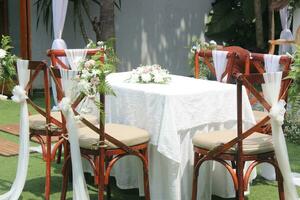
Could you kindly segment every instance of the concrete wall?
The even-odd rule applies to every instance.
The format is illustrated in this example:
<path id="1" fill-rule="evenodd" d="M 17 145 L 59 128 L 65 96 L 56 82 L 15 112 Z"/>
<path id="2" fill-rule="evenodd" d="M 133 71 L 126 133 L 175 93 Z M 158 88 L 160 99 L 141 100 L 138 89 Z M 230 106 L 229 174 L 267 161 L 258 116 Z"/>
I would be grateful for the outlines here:
<path id="1" fill-rule="evenodd" d="M 191 75 L 191 70 L 187 63 L 187 57 L 189 49 L 186 48 L 191 40 L 192 36 L 200 36 L 204 30 L 204 20 L 206 13 L 210 10 L 212 0 L 150 0 L 123 0 L 121 10 L 116 9 L 116 37 L 117 41 L 116 50 L 121 62 L 118 68 L 119 71 L 127 71 L 139 66 L 141 64 L 160 64 L 165 67 L 173 74 L 187 75 Z M 35 0 L 32 0 L 32 19 L 31 23 L 32 27 L 32 59 L 47 59 L 45 51 L 51 47 L 52 41 L 51 28 L 47 33 L 45 27 L 42 23 L 36 28 L 36 21 L 37 17 L 36 8 L 33 4 Z M 85 46 L 78 27 L 75 31 L 73 25 L 72 3 L 69 3 L 68 12 L 64 30 L 63 36 L 69 48 L 81 48 Z M 15 12 L 19 9 L 19 1 L 14 0 L 9 1 L 10 29 L 10 33 L 13 37 L 17 54 L 19 51 L 19 12 Z M 94 35 L 89 25 L 89 36 L 94 40 Z M 42 87 L 39 83 L 35 87 Z M 96 13 L 99 11 L 94 9 L 93 12 Z"/>

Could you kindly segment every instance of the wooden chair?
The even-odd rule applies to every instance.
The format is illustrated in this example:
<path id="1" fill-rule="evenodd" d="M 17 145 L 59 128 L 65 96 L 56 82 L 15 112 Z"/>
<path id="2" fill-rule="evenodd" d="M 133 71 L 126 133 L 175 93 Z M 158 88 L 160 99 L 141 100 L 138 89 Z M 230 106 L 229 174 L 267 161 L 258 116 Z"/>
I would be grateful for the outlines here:
<path id="1" fill-rule="evenodd" d="M 25 89 L 27 92 L 31 88 L 34 81 L 41 72 L 43 73 L 44 92 L 44 96 L 45 108 L 42 108 L 37 105 L 29 98 L 27 101 L 39 114 L 30 115 L 29 120 L 30 138 L 36 138 L 41 146 L 42 152 L 42 159 L 46 162 L 45 191 L 45 198 L 46 200 L 50 199 L 50 193 L 51 171 L 51 163 L 55 158 L 56 152 L 59 146 L 61 146 L 63 142 L 63 139 L 59 139 L 52 148 L 52 139 L 59 136 L 63 133 L 62 124 L 62 117 L 60 112 L 51 112 L 50 106 L 51 106 L 50 98 L 49 81 L 49 73 L 47 64 L 45 62 L 37 61 L 29 61 L 29 70 L 31 71 L 31 75 L 30 80 Z"/>
<path id="2" fill-rule="evenodd" d="M 237 131 L 232 130 L 216 131 L 207 134 L 198 132 L 193 138 L 194 152 L 194 166 L 193 185 L 192 200 L 196 200 L 197 194 L 197 186 L 199 173 L 199 169 L 203 162 L 211 160 L 217 161 L 227 169 L 233 179 L 234 187 L 236 191 L 236 199 L 243 200 L 244 198 L 244 193 L 247 189 L 250 175 L 255 166 L 261 163 L 265 162 L 269 163 L 275 167 L 278 184 L 279 199 L 284 200 L 283 182 L 283 178 L 279 169 L 276 159 L 272 142 L 272 136 L 260 132 L 260 127 L 270 119 L 269 115 L 260 120 L 257 124 L 246 131 L 243 131 L 242 106 L 242 86 L 245 86 L 269 112 L 271 107 L 255 88 L 253 84 L 260 84 L 264 83 L 263 74 L 255 74 L 243 75 L 239 73 L 235 75 L 237 81 Z M 281 98 L 284 98 L 291 83 L 291 79 L 282 80 L 282 87 Z M 251 163 L 244 174 L 245 161 L 251 161 Z M 232 167 L 227 161 L 235 162 L 236 168 Z M 286 70 L 283 74 L 283 78 L 287 77 L 288 73 Z"/>
<path id="3" fill-rule="evenodd" d="M 261 74 L 266 72 L 265 67 L 264 58 L 264 54 L 252 53 L 251 52 L 245 62 L 245 75 L 248 75 L 252 73 L 259 73 Z M 280 62 L 283 71 L 289 71 L 291 68 L 292 59 L 289 57 L 285 55 L 282 55 L 279 62 Z M 264 111 L 253 110 L 256 121 L 258 121 L 268 115 L 268 113 Z M 258 103 L 257 99 L 253 96 L 250 95 L 250 91 L 248 91 L 249 96 L 251 105 Z M 286 96 L 284 98 L 287 102 L 287 93 Z M 270 126 L 266 129 L 270 130 Z"/>
<path id="4" fill-rule="evenodd" d="M 194 62 L 194 77 L 198 79 L 199 79 L 199 75 L 201 72 L 200 73 L 199 59 L 202 59 L 202 61 L 208 68 L 212 74 L 216 77 L 216 73 L 215 68 L 212 62 L 212 51 L 202 50 L 200 51 L 195 53 Z M 229 83 L 231 81 L 232 67 L 235 61 L 236 55 L 236 53 L 234 52 L 228 52 L 227 57 L 227 63 L 226 68 L 224 72 L 221 77 L 221 81 L 222 80 L 226 77 L 226 78 L 225 82 Z"/>
<path id="5" fill-rule="evenodd" d="M 105 187 L 107 187 L 107 195 L 110 200 L 109 176 L 113 166 L 119 159 L 127 155 L 134 155 L 141 159 L 143 164 L 144 176 L 144 183 L 145 199 L 150 200 L 149 182 L 148 173 L 148 144 L 150 137 L 147 131 L 131 126 L 119 124 L 105 124 L 100 121 L 99 123 L 99 128 L 92 122 L 84 117 L 81 117 L 81 121 L 87 126 L 79 128 L 79 141 L 82 157 L 88 160 L 94 172 L 95 179 L 95 183 L 98 184 L 98 199 L 103 200 Z M 66 197 L 70 164 L 70 155 L 68 155 L 64 162 L 63 173 L 63 185 L 61 199 L 64 200 Z M 57 88 L 59 100 L 63 97 L 64 93 L 62 89 L 60 71 L 57 69 L 53 69 L 53 75 Z M 79 114 L 75 109 L 76 107 L 83 98 L 81 95 L 74 103 L 72 107 L 75 114 Z M 104 108 L 105 96 L 101 94 L 100 97 L 100 101 Z M 60 51 L 55 53 L 60 56 L 65 56 L 64 51 Z M 96 51 L 92 51 L 87 53 L 92 55 Z M 101 111 L 100 113 L 99 119 L 103 117 Z"/>

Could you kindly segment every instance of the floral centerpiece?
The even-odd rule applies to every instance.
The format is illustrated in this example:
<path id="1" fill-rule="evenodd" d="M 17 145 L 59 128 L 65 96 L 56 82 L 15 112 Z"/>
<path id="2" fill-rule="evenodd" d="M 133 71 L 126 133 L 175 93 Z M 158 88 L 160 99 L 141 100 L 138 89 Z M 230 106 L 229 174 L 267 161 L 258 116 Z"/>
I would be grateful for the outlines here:
<path id="1" fill-rule="evenodd" d="M 108 94 L 115 95 L 112 89 L 106 80 L 106 76 L 110 73 L 114 72 L 118 61 L 113 46 L 113 41 L 109 41 L 105 42 L 101 41 L 95 43 L 91 41 L 87 46 L 87 48 L 96 49 L 102 49 L 95 54 L 91 56 L 87 56 L 87 58 L 83 61 L 81 63 L 79 67 L 79 74 L 76 79 L 78 82 L 78 87 L 79 91 L 94 101 L 94 102 L 100 109 L 100 113 L 102 110 L 102 106 L 99 101 L 95 94 Z"/>
<path id="2" fill-rule="evenodd" d="M 3 95 L 5 87 L 9 87 L 6 89 L 10 89 L 13 85 L 14 83 L 14 79 L 16 74 L 15 65 L 17 57 L 10 52 L 10 51 L 13 47 L 11 45 L 11 40 L 10 36 L 6 36 L 2 35 L 1 41 L 0 52 L 0 80 L 1 90 L 0 99 L 7 99 L 7 96 Z"/>
<path id="3" fill-rule="evenodd" d="M 209 41 L 211 42 L 206 42 L 206 41 L 194 38 L 192 40 L 192 44 L 190 48 L 190 51 L 188 57 L 188 61 L 194 73 L 194 65 L 195 57 L 196 53 L 200 51 L 201 50 L 215 50 L 218 48 L 218 44 L 213 40 Z M 200 58 L 199 61 L 199 65 L 200 67 L 199 74 L 200 72 L 199 77 L 202 79 L 207 79 L 211 76 L 210 71 Z M 223 42 L 223 46 L 226 46 L 225 42 L 224 44 Z"/>
<path id="4" fill-rule="evenodd" d="M 170 81 L 171 79 L 171 77 L 168 71 L 169 70 L 163 69 L 160 65 L 156 64 L 153 64 L 155 65 L 151 65 L 141 66 L 133 70 L 130 75 L 129 82 L 134 83 L 155 83 L 164 84 Z"/>

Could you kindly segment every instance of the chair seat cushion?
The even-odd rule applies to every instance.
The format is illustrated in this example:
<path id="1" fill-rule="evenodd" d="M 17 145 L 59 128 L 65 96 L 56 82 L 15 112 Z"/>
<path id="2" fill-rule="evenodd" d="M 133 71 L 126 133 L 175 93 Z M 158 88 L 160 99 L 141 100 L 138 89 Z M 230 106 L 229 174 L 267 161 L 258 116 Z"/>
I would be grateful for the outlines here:
<path id="1" fill-rule="evenodd" d="M 46 120 L 46 119 L 43 115 L 39 114 L 29 115 L 29 125 L 30 129 L 37 130 L 45 130 Z M 94 124 L 97 124 L 98 122 L 97 117 L 96 117 L 92 115 L 80 115 L 85 118 Z M 60 122 L 62 121 L 61 116 L 61 112 L 59 111 L 54 111 L 56 112 L 51 112 L 51 116 Z M 59 127 L 54 124 L 51 124 L 50 129 L 50 131 L 59 131 L 60 129 Z M 78 123 L 79 127 L 81 127 L 85 126 L 80 120 L 76 123 Z"/>
<path id="2" fill-rule="evenodd" d="M 268 112 L 262 111 L 253 110 L 254 117 L 256 121 L 257 122 L 258 122 L 264 118 L 264 117 L 268 116 Z"/>
<path id="3" fill-rule="evenodd" d="M 105 132 L 116 139 L 128 146 L 133 146 L 141 144 L 146 143 L 149 141 L 150 137 L 148 132 L 142 129 L 131 126 L 124 125 L 120 124 L 106 124 L 105 127 Z M 90 149 L 94 149 L 94 145 L 99 141 L 99 135 L 88 127 L 84 127 L 79 129 L 79 143 L 81 148 Z M 115 145 L 107 141 L 106 142 L 107 146 L 108 145 L 107 149 L 113 149 L 120 148 Z"/>
<path id="4" fill-rule="evenodd" d="M 207 133 L 199 132 L 198 131 L 192 140 L 194 146 L 202 148 L 207 150 L 211 150 L 219 145 L 223 143 L 227 143 L 236 137 L 237 137 L 237 132 L 234 130 L 225 130 L 223 131 L 216 131 Z M 244 154 L 249 155 L 264 153 L 274 151 L 272 140 L 272 136 L 256 132 L 254 132 L 254 133 L 245 139 L 243 141 L 243 150 Z M 234 145 L 233 147 L 226 152 L 227 153 L 233 154 L 237 152 L 237 145 Z"/>

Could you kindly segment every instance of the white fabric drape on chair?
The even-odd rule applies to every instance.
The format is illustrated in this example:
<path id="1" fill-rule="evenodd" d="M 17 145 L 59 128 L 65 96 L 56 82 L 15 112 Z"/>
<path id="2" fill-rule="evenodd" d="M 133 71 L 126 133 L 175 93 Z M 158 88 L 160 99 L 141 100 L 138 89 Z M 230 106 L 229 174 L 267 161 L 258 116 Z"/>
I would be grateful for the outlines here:
<path id="1" fill-rule="evenodd" d="M 65 52 L 67 56 L 67 59 L 69 63 L 72 70 L 78 70 L 78 68 L 80 64 L 80 62 L 84 60 L 87 54 L 87 49 L 66 49 Z"/>
<path id="2" fill-rule="evenodd" d="M 74 113 L 71 107 L 72 102 L 76 97 L 78 93 L 74 87 L 76 87 L 76 82 L 74 79 L 78 72 L 79 71 L 60 69 L 62 79 L 62 85 L 65 95 L 65 96 L 59 104 L 60 108 L 65 116 L 69 139 L 72 164 L 73 189 L 73 200 L 90 200 L 84 176 L 82 167 L 82 163 L 79 144 L 78 137 L 78 130 L 77 125 L 75 119 Z"/>
<path id="3" fill-rule="evenodd" d="M 289 16 L 288 5 L 280 10 L 280 17 L 281 21 L 282 31 L 280 35 L 280 39 L 293 40 L 294 40 L 293 34 L 289 28 L 291 23 L 290 24 L 290 20 L 288 20 Z M 292 53 L 294 49 L 292 44 L 284 44 L 279 46 L 279 54 L 284 54 L 287 52 Z"/>
<path id="4" fill-rule="evenodd" d="M 19 85 L 14 87 L 12 100 L 15 102 L 20 103 L 20 120 L 19 149 L 19 153 L 17 169 L 16 176 L 11 188 L 7 193 L 0 195 L 0 200 L 18 200 L 21 194 L 25 184 L 27 174 L 29 158 L 29 123 L 28 108 L 26 99 L 28 98 L 24 89 L 29 80 L 30 75 L 30 71 L 28 69 L 28 60 L 22 60 L 18 59 L 17 62 L 18 77 L 19 79 Z"/>
<path id="5" fill-rule="evenodd" d="M 275 151 L 276 158 L 281 172 L 283 176 L 284 182 L 285 199 L 290 200 L 297 200 L 298 198 L 297 192 L 293 182 L 289 161 L 287 149 L 285 139 L 282 128 L 284 118 L 285 110 L 284 106 L 286 104 L 284 100 L 278 101 L 281 85 L 282 76 L 282 72 L 275 72 L 273 73 L 265 73 L 264 76 L 265 83 L 262 85 L 263 93 L 265 97 L 268 102 L 272 107 L 269 113 L 271 123 L 272 131 L 272 139 Z"/>
<path id="6" fill-rule="evenodd" d="M 67 47 L 66 43 L 65 42 L 62 38 L 62 35 L 65 21 L 68 4 L 68 0 L 52 0 L 53 23 L 54 39 L 51 49 L 66 49 Z M 57 94 L 54 81 L 51 79 L 52 90 L 54 98 L 53 97 L 56 106 L 57 104 L 57 97 L 56 99 Z M 66 58 L 62 57 L 61 60 L 63 63 L 67 64 L 67 62 Z"/>
<path id="7" fill-rule="evenodd" d="M 222 75 L 225 71 L 227 64 L 227 57 L 228 51 L 224 51 L 214 50 L 212 52 L 213 61 L 215 69 L 217 81 L 221 82 Z"/>
<path id="8" fill-rule="evenodd" d="M 279 72 L 280 70 L 280 63 L 279 63 L 281 56 L 277 55 L 266 54 L 264 55 L 264 59 L 265 69 L 266 73 Z M 268 180 L 276 180 L 276 176 L 274 167 L 271 164 L 267 163 L 263 163 L 262 165 L 261 163 L 261 176 Z"/>

